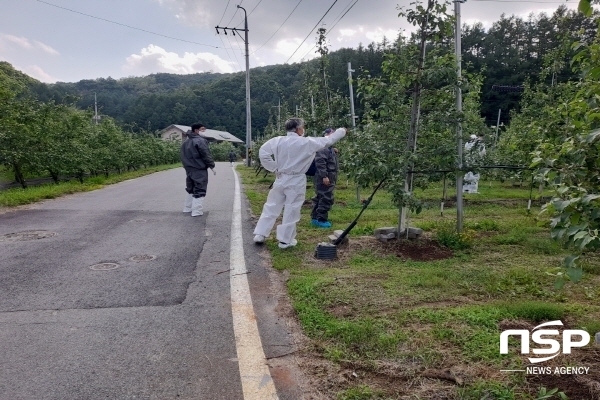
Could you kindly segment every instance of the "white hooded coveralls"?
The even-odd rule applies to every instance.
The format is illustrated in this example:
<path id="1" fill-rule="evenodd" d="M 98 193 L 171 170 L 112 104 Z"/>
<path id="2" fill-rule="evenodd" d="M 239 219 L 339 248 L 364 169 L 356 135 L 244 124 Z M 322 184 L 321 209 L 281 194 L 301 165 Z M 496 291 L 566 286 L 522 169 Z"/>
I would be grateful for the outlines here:
<path id="1" fill-rule="evenodd" d="M 465 145 L 466 155 L 466 159 L 468 163 L 472 163 L 474 161 L 473 152 L 477 151 L 481 159 L 486 155 L 486 150 L 484 142 L 479 140 L 476 135 L 471 135 L 470 139 Z M 480 179 L 480 174 L 469 171 L 465 174 L 463 184 L 463 193 L 478 193 L 478 182 Z"/>
<path id="2" fill-rule="evenodd" d="M 284 243 L 291 243 L 296 235 L 296 224 L 300 220 L 301 208 L 305 200 L 306 188 L 306 173 L 318 150 L 332 145 L 344 137 L 347 131 L 341 127 L 327 137 L 306 137 L 300 136 L 295 132 L 288 132 L 286 136 L 272 138 L 262 145 L 259 151 L 259 156 L 262 166 L 267 170 L 276 174 L 276 179 L 265 203 L 259 220 L 254 231 L 255 235 L 269 236 L 277 218 L 283 209 L 283 217 L 282 224 L 277 227 L 276 234 L 277 240 Z"/>

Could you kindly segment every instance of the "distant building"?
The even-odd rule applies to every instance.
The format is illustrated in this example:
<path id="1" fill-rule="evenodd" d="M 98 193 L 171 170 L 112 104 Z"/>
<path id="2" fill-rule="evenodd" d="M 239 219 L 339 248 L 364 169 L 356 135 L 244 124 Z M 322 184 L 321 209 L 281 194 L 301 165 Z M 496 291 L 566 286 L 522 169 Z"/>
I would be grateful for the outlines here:
<path id="1" fill-rule="evenodd" d="M 191 127 L 182 125 L 173 124 L 158 132 L 160 136 L 163 140 L 182 141 L 185 133 L 191 130 Z M 221 142 L 226 141 L 234 143 L 244 144 L 244 142 L 228 132 L 209 129 L 205 129 L 207 130 L 200 135 L 204 137 L 210 142 Z"/>

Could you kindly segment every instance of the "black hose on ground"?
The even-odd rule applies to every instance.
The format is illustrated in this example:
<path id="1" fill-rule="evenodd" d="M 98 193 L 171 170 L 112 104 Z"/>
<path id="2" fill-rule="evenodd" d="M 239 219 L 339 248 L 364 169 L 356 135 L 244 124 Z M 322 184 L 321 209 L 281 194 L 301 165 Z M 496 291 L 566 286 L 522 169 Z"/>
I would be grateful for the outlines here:
<path id="1" fill-rule="evenodd" d="M 372 200 L 374 196 L 377 191 L 385 181 L 388 178 L 384 178 L 376 187 L 368 199 L 363 202 L 363 207 L 358 215 L 346 229 L 342 233 L 332 244 L 336 246 L 340 244 L 347 235 L 354 227 L 357 223 L 360 217 L 364 211 L 368 206 Z"/>

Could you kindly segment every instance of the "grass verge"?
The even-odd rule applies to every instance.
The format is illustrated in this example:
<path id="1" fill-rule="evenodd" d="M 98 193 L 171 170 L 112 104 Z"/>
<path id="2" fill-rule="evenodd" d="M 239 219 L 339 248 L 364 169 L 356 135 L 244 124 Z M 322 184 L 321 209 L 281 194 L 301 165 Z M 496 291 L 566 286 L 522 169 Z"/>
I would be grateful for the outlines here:
<path id="1" fill-rule="evenodd" d="M 480 194 L 465 194 L 464 229 L 460 236 L 454 232 L 455 212 L 450 201 L 441 213 L 441 184 L 416 193 L 426 204 L 422 213 L 410 216 L 410 224 L 425 230 L 422 240 L 399 244 L 381 244 L 372 237 L 373 228 L 397 225 L 398 214 L 384 190 L 379 192 L 349 235 L 349 245 L 338 248 L 338 260 L 326 261 L 314 259 L 315 246 L 335 230 L 346 228 L 363 207 L 359 199 L 370 196 L 370 190 L 361 189 L 357 197 L 356 186 L 342 178 L 338 182 L 335 205 L 329 215 L 334 227 L 324 230 L 310 226 L 310 203 L 305 203 L 298 228 L 298 247 L 280 250 L 272 236 L 266 243 L 276 270 L 289 272 L 288 291 L 298 318 L 312 345 L 305 355 L 323 363 L 314 377 L 316 389 L 334 399 L 560 399 L 563 395 L 573 399 L 593 398 L 594 385 L 600 386 L 600 358 L 594 345 L 576 349 L 570 354 L 560 355 L 543 366 L 588 366 L 587 384 L 561 375 L 541 376 L 501 372 L 507 369 L 522 369 L 528 364 L 527 357 L 519 354 L 519 342 L 511 339 L 509 355 L 499 353 L 500 332 L 507 329 L 532 329 L 542 322 L 561 320 L 567 329 L 585 329 L 593 336 L 600 328 L 600 259 L 592 259 L 582 283 L 554 290 L 554 277 L 546 273 L 559 265 L 566 252 L 550 238 L 547 220 L 539 215 L 540 201 L 528 210 L 529 187 L 518 188 L 497 182 L 480 182 Z M 259 215 L 273 177 L 257 176 L 252 168 L 238 167 L 253 214 Z M 306 197 L 311 198 L 313 189 L 309 181 Z M 447 250 L 435 255 L 436 245 Z"/>
<path id="2" fill-rule="evenodd" d="M 26 189 L 20 188 L 15 188 L 0 190 L 0 206 L 10 207 L 29 204 L 43 200 L 56 198 L 68 194 L 96 190 L 108 185 L 169 169 L 180 167 L 182 164 L 171 164 L 146 168 L 122 173 L 109 175 L 108 177 L 102 176 L 91 177 L 85 178 L 83 184 L 75 180 L 60 182 L 57 184 L 52 183 L 35 186 L 30 187 Z"/>

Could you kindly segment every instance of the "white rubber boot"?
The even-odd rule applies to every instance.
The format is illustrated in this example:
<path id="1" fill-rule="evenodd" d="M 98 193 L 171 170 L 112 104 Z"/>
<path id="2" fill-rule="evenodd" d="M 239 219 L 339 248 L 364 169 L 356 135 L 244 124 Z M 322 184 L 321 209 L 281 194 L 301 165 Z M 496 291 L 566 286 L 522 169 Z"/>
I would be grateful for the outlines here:
<path id="1" fill-rule="evenodd" d="M 185 213 L 191 212 L 192 210 L 192 202 L 193 198 L 192 194 L 188 194 L 190 193 L 186 194 L 183 211 Z"/>
<path id="2" fill-rule="evenodd" d="M 199 197 L 201 198 L 193 198 L 192 201 L 192 207 L 191 216 L 193 217 L 198 216 L 202 216 L 203 214 L 203 197 Z"/>

